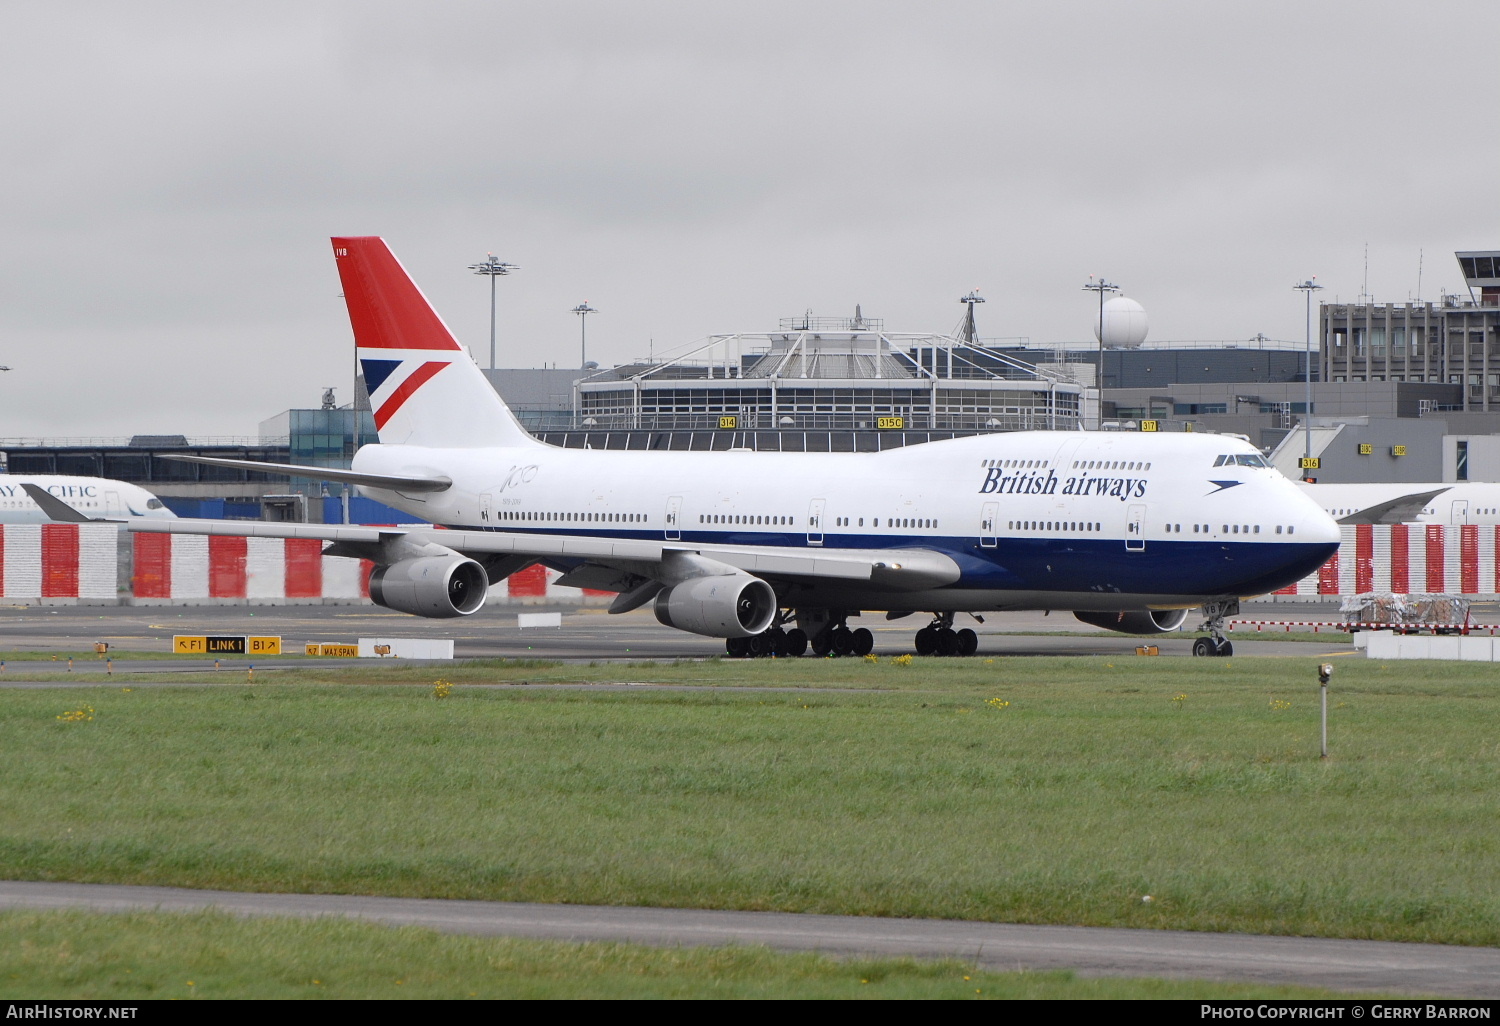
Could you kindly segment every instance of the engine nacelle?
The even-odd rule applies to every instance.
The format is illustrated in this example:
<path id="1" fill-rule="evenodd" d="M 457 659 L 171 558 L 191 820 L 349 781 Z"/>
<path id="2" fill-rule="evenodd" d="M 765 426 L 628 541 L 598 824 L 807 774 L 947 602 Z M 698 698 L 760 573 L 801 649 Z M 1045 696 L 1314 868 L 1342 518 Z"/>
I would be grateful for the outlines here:
<path id="1" fill-rule="evenodd" d="M 1177 630 L 1187 618 L 1188 609 L 1156 611 L 1143 610 L 1116 612 L 1074 611 L 1074 616 L 1080 621 L 1097 627 L 1130 634 L 1158 634 Z"/>
<path id="2" fill-rule="evenodd" d="M 376 568 L 369 580 L 370 598 L 378 605 L 401 612 L 431 618 L 449 618 L 472 614 L 483 606 L 489 584 L 486 573 L 479 563 L 465 557 L 455 555 L 412 558 Z"/>
<path id="3" fill-rule="evenodd" d="M 745 638 L 761 633 L 771 625 L 777 610 L 777 600 L 773 589 L 767 582 L 746 574 L 739 573 L 693 578 L 662 591 L 657 595 L 654 608 L 657 619 L 665 625 L 697 634 L 722 638 Z"/>

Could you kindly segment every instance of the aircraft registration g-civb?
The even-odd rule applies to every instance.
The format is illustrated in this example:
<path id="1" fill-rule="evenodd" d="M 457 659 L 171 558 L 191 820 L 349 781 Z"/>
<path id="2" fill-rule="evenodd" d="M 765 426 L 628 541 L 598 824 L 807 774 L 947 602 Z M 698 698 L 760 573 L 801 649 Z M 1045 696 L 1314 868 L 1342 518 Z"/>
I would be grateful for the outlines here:
<path id="1" fill-rule="evenodd" d="M 30 495 L 26 485 L 37 488 L 76 509 L 97 518 L 141 517 L 151 519 L 172 519 L 176 516 L 154 495 L 139 486 L 122 481 L 93 477 L 50 475 L 13 475 L 0 472 L 0 524 L 32 524 L 47 523 L 52 519 Z"/>
<path id="2" fill-rule="evenodd" d="M 955 614 L 1020 609 L 1071 610 L 1084 622 L 1129 633 L 1158 633 L 1179 628 L 1191 608 L 1203 607 L 1209 637 L 1196 640 L 1194 654 L 1229 654 L 1221 623 L 1243 597 L 1270 592 L 1310 574 L 1336 550 L 1340 533 L 1331 519 L 1244 441 L 1223 436 L 1021 431 L 942 441 L 868 454 L 577 450 L 544 445 L 523 429 L 379 237 L 332 239 L 380 443 L 360 448 L 347 471 L 281 465 L 291 475 L 342 482 L 439 527 L 401 528 L 204 521 L 127 521 L 135 531 L 317 538 L 328 554 L 372 559 L 370 596 L 386 608 L 427 617 L 458 617 L 481 609 L 488 586 L 538 561 L 564 573 L 558 584 L 617 592 L 611 613 L 652 603 L 661 624 L 725 640 L 729 654 L 868 653 L 874 637 L 847 621 L 864 612 L 885 611 L 892 620 L 921 610 L 934 618 L 915 635 L 919 654 L 973 654 L 976 632 L 952 627 Z M 279 468 L 254 462 L 183 456 L 196 462 L 260 470 Z M 56 502 L 60 517 L 81 517 Z"/>

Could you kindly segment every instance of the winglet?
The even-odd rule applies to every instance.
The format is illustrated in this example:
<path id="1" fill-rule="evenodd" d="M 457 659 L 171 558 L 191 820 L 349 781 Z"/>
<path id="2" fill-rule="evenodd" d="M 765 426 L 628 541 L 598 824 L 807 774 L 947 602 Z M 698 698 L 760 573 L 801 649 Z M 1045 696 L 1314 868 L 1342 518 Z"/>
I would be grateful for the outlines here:
<path id="1" fill-rule="evenodd" d="M 33 484 L 22 482 L 21 487 L 52 521 L 76 523 L 90 522 L 94 519 L 86 516 L 45 490 Z"/>

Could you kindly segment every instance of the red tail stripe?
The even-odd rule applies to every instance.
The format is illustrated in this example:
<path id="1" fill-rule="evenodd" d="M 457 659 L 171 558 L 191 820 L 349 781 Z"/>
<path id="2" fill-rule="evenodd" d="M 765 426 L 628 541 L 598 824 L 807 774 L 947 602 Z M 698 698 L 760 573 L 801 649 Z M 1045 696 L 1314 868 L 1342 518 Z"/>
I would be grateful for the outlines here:
<path id="1" fill-rule="evenodd" d="M 381 406 L 374 416 L 376 428 L 381 430 L 389 420 L 420 386 L 449 364 L 442 361 L 432 361 L 423 364 L 403 382 Z"/>
<path id="2" fill-rule="evenodd" d="M 378 237 L 334 237 L 332 242 L 356 343 L 359 348 L 394 349 L 460 350 L 459 345 L 383 240 Z"/>

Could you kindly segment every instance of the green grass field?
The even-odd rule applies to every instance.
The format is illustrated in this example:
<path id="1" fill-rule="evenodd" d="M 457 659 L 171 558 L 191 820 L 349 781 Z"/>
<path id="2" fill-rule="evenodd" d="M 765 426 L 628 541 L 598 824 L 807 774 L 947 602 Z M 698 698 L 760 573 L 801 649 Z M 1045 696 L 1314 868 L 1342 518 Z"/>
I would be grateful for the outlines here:
<path id="1" fill-rule="evenodd" d="M 1075 977 L 1071 972 L 985 973 L 957 961 L 835 960 L 812 954 L 783 954 L 756 947 L 662 949 L 622 944 L 580 944 L 446 935 L 418 928 L 393 928 L 339 919 L 240 919 L 216 913 L 176 914 L 0 913 L 0 1000 L 75 999 L 307 999 L 690 998 L 1083 999 L 1289 999 L 1339 996 L 1306 988 L 1207 982 Z"/>
<path id="2" fill-rule="evenodd" d="M 454 665 L 448 680 L 708 680 L 730 685 L 708 691 L 464 688 L 434 699 L 431 669 L 395 666 L 341 670 L 348 680 L 426 679 L 425 686 L 276 683 L 211 688 L 97 687 L 5 692 L 0 724 L 0 873 L 9 878 L 164 884 L 198 887 L 923 916 L 1500 944 L 1500 734 L 1500 683 L 1486 664 L 1340 662 L 1332 697 L 1332 761 L 1317 759 L 1316 651 L 1305 659 L 1049 659 L 696 663 L 633 666 Z M 844 689 L 796 693 L 736 690 L 736 683 Z M 276 681 L 316 678 L 336 671 L 290 671 Z M 93 719 L 58 719 L 88 706 Z"/>

